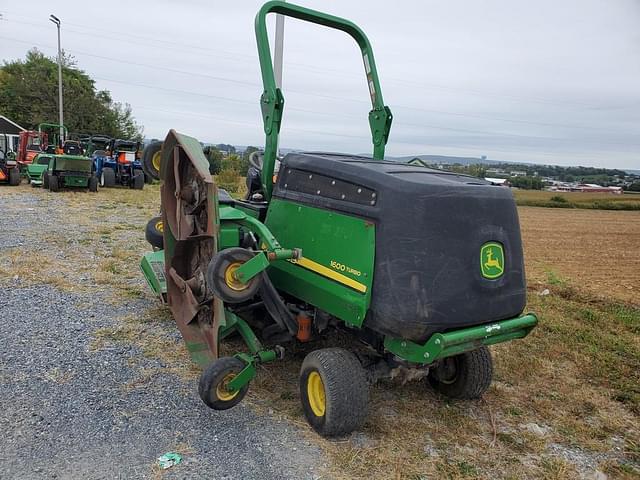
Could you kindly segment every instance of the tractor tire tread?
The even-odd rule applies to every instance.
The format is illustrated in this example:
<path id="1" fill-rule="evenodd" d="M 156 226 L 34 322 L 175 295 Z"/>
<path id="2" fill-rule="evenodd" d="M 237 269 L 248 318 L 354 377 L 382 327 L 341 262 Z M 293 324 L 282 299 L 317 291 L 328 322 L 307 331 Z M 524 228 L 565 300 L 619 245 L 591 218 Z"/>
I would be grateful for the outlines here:
<path id="1" fill-rule="evenodd" d="M 303 403 L 303 410 L 312 427 L 320 434 L 328 437 L 343 436 L 362 426 L 367 416 L 369 399 L 369 390 L 365 372 L 357 357 L 353 353 L 341 348 L 327 348 L 314 351 L 308 354 L 304 360 L 301 368 L 300 381 L 301 396 L 305 399 Z M 321 422 L 316 422 L 317 417 L 313 414 L 306 400 L 307 378 L 311 371 L 316 371 L 320 374 L 324 386 L 326 402 L 326 412 Z"/>
<path id="2" fill-rule="evenodd" d="M 8 178 L 9 176 L 9 185 L 12 186 L 17 186 L 21 183 L 21 179 L 19 169 L 16 167 L 9 169 Z"/>
<path id="3" fill-rule="evenodd" d="M 146 226 L 145 231 L 145 237 L 148 243 L 153 247 L 159 249 L 164 249 L 163 232 L 161 232 L 156 228 L 156 224 L 160 221 L 162 221 L 162 216 L 156 216 L 149 220 Z"/>
<path id="4" fill-rule="evenodd" d="M 457 355 L 457 361 L 460 371 L 455 381 L 449 384 L 440 382 L 432 375 L 428 376 L 429 381 L 436 391 L 450 398 L 465 400 L 480 399 L 492 382 L 493 370 L 493 364 L 490 350 L 485 346 L 481 346 L 480 348 Z"/>

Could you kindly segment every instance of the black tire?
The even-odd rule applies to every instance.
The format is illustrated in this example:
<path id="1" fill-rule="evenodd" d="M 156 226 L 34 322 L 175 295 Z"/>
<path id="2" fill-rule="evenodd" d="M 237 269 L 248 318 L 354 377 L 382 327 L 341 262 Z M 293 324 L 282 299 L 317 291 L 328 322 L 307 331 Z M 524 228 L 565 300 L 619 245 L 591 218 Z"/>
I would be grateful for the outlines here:
<path id="1" fill-rule="evenodd" d="M 60 188 L 58 176 L 54 175 L 50 175 L 48 181 L 49 186 L 49 190 L 52 192 L 58 192 Z"/>
<path id="2" fill-rule="evenodd" d="M 112 168 L 108 167 L 104 167 L 102 170 L 100 180 L 100 186 L 109 188 L 115 186 L 116 180 L 115 172 Z"/>
<path id="3" fill-rule="evenodd" d="M 96 176 L 94 175 L 92 175 L 89 179 L 88 187 L 90 192 L 97 192 L 98 190 L 98 180 Z"/>
<path id="4" fill-rule="evenodd" d="M 43 183 L 42 184 L 43 188 L 48 189 L 49 187 L 49 173 L 48 171 L 44 171 L 42 175 L 42 179 Z"/>
<path id="5" fill-rule="evenodd" d="M 146 146 L 143 151 L 142 156 L 142 166 L 145 174 L 152 179 L 156 180 L 160 180 L 160 171 L 157 154 L 162 151 L 162 142 L 158 141 L 159 142 L 153 142 Z M 155 156 L 155 162 L 153 161 Z"/>
<path id="6" fill-rule="evenodd" d="M 145 182 L 144 178 L 144 174 L 142 170 L 134 170 L 134 176 L 132 180 L 131 187 L 134 189 L 138 190 L 142 190 L 144 187 Z"/>
<path id="7" fill-rule="evenodd" d="M 436 367 L 431 369 L 428 376 L 429 382 L 436 391 L 450 398 L 457 399 L 477 399 L 481 397 L 491 384 L 493 371 L 493 365 L 490 351 L 485 345 L 480 348 L 451 357 L 443 359 Z"/>
<path id="8" fill-rule="evenodd" d="M 226 383 L 245 368 L 245 363 L 234 357 L 222 357 L 212 362 L 201 374 L 198 387 L 198 393 L 203 402 L 209 407 L 215 410 L 225 410 L 231 408 L 239 403 L 247 393 L 249 386 L 248 384 L 234 394 L 227 392 L 224 387 Z"/>
<path id="9" fill-rule="evenodd" d="M 12 168 L 10 168 L 8 172 L 9 181 L 9 185 L 12 186 L 16 186 L 20 184 L 21 183 L 21 179 L 19 169 L 16 167 Z"/>
<path id="10" fill-rule="evenodd" d="M 145 237 L 147 241 L 151 244 L 151 246 L 157 249 L 164 249 L 163 240 L 163 221 L 161 216 L 157 216 L 152 218 L 147 224 L 145 230 Z"/>
<path id="11" fill-rule="evenodd" d="M 314 351 L 307 355 L 302 364 L 300 375 L 300 394 L 304 414 L 311 427 L 322 436 L 330 437 L 346 435 L 363 425 L 367 415 L 369 395 L 368 386 L 364 369 L 354 354 L 340 348 L 329 348 Z M 324 399 L 323 408 L 319 408 L 314 390 L 319 377 Z"/>
<path id="12" fill-rule="evenodd" d="M 211 260 L 208 266 L 206 278 L 209 291 L 222 300 L 227 303 L 241 303 L 249 300 L 255 296 L 260 286 L 260 275 L 256 275 L 246 284 L 239 282 L 231 277 L 232 272 L 241 265 L 254 257 L 254 253 L 248 250 L 237 247 L 223 250 L 217 253 Z"/>

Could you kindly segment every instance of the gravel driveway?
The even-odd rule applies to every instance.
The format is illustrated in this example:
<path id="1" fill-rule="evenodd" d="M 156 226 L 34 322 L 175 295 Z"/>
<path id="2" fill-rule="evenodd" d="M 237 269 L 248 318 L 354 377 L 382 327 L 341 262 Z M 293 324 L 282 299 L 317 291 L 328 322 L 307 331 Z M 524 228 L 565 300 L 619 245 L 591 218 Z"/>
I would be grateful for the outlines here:
<path id="1" fill-rule="evenodd" d="M 59 289 L 52 285 L 26 282 L 19 276 L 1 279 L 0 320 L 0 432 L 0 479 L 54 478 L 85 479 L 110 478 L 308 479 L 321 477 L 321 454 L 295 426 L 267 415 L 260 415 L 244 404 L 225 412 L 214 412 L 203 405 L 197 395 L 196 385 L 165 369 L 161 360 L 143 357 L 138 347 L 122 343 L 109 344 L 98 349 L 92 347 L 97 330 L 117 326 L 123 317 L 155 307 L 155 302 L 149 297 L 125 300 L 119 305 L 113 306 L 114 287 L 105 286 L 89 294 Z M 74 236 L 74 229 L 64 225 L 58 203 L 48 192 L 33 191 L 23 186 L 11 192 L 11 203 L 24 208 L 6 208 L 0 233 L 0 247 L 14 247 L 38 241 L 37 231 L 47 225 L 61 224 L 69 236 Z M 161 472 L 155 465 L 157 457 L 170 450 L 183 454 L 183 463 Z M 179 339 L 178 331 L 167 324 L 166 335 Z M 156 369 L 152 377 L 140 380 L 143 369 Z M 41 222 L 45 211 L 48 222 Z"/>

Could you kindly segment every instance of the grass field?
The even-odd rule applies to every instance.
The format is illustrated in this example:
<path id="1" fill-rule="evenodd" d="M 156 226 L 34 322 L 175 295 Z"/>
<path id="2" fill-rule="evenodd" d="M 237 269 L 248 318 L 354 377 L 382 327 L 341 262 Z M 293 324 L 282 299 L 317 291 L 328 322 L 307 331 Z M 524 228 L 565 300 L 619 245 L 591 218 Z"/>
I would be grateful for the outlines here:
<path id="1" fill-rule="evenodd" d="M 370 414 L 364 429 L 342 440 L 324 440 L 313 433 L 303 420 L 298 395 L 298 369 L 306 352 L 323 344 L 314 343 L 288 350 L 286 360 L 262 366 L 246 400 L 258 412 L 286 419 L 324 452 L 327 459 L 326 479 L 553 479 L 596 478 L 597 471 L 611 478 L 640 479 L 640 211 L 571 210 L 520 207 L 529 292 L 529 309 L 540 316 L 540 324 L 527 339 L 493 347 L 496 379 L 482 401 L 458 402 L 445 400 L 420 382 L 385 381 L 372 387 Z M 19 192 L 47 199 L 47 224 L 65 225 L 65 235 L 56 234 L 45 226 L 29 233 L 35 241 L 4 251 L 0 259 L 0 276 L 19 276 L 25 283 L 51 283 L 62 289 L 90 292 L 102 284 L 117 286 L 123 297 L 151 296 L 138 270 L 138 258 L 147 249 L 143 229 L 147 219 L 158 211 L 159 194 L 157 185 L 140 192 L 125 189 L 103 190 L 96 195 L 68 192 L 56 194 L 24 186 L 0 189 L 3 208 L 25 208 L 12 197 Z M 183 344 L 170 341 L 159 333 L 172 321 L 166 309 L 159 306 L 134 317 L 123 318 L 119 328 L 98 330 L 92 348 L 99 349 L 110 343 L 125 342 L 138 346 L 142 355 L 162 359 L 170 371 L 196 385 L 198 372 L 189 362 Z M 230 343 L 224 349 L 231 354 L 236 345 Z"/>
<path id="2" fill-rule="evenodd" d="M 629 193 L 623 194 L 597 193 L 567 192 L 557 192 L 530 190 L 513 190 L 517 204 L 521 206 L 534 206 L 556 208 L 570 208 L 591 209 L 614 210 L 640 210 L 640 194 Z"/>

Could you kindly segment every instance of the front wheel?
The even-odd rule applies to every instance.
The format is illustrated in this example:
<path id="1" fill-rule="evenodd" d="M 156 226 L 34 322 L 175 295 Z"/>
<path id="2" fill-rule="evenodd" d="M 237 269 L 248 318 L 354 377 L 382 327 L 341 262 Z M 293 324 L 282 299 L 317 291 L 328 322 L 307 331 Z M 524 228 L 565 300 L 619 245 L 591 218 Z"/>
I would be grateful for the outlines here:
<path id="1" fill-rule="evenodd" d="M 208 287 L 213 294 L 227 303 L 241 303 L 251 299 L 255 296 L 260 285 L 260 275 L 253 276 L 246 284 L 235 278 L 234 274 L 237 269 L 245 263 L 254 257 L 254 253 L 243 248 L 236 247 L 223 250 L 214 255 L 209 264 L 207 270 L 206 278 Z"/>
<path id="2" fill-rule="evenodd" d="M 300 393 L 304 415 L 309 423 L 315 431 L 324 436 L 340 436 L 348 434 L 362 425 L 367 415 L 369 394 L 368 385 L 363 367 L 353 353 L 340 348 L 329 348 L 314 351 L 307 355 L 302 364 L 300 375 Z"/>
<path id="3" fill-rule="evenodd" d="M 60 187 L 59 184 L 59 180 L 58 176 L 54 175 L 50 175 L 48 178 L 49 191 L 54 192 L 58 192 Z"/>
<path id="4" fill-rule="evenodd" d="M 92 175 L 89 179 L 88 187 L 90 192 L 97 192 L 98 190 L 98 180 L 96 176 L 94 175 Z"/>
<path id="5" fill-rule="evenodd" d="M 21 180 L 20 173 L 18 167 L 14 167 L 14 168 L 9 169 L 8 175 L 9 179 L 9 185 L 12 186 L 16 186 L 20 184 Z"/>
<path id="6" fill-rule="evenodd" d="M 209 407 L 215 410 L 225 410 L 231 408 L 239 403 L 247 393 L 249 385 L 245 385 L 238 391 L 232 392 L 227 389 L 228 383 L 240 373 L 245 367 L 244 362 L 234 357 L 222 357 L 212 362 L 203 372 L 200 377 L 198 389 L 199 395 L 203 402 Z"/>
<path id="7" fill-rule="evenodd" d="M 147 223 L 145 230 L 145 237 L 148 242 L 156 249 L 164 249 L 163 234 L 164 229 L 163 222 L 161 215 L 153 218 Z"/>
<path id="8" fill-rule="evenodd" d="M 100 178 L 100 187 L 114 187 L 116 182 L 116 178 L 115 171 L 111 168 L 107 167 L 103 167 Z"/>
<path id="9" fill-rule="evenodd" d="M 481 397 L 491 384 L 493 369 L 491 353 L 485 345 L 480 348 L 457 355 L 443 359 L 434 368 L 430 369 L 428 377 L 429 382 L 434 389 L 445 396 L 456 399 L 477 399 Z"/>

